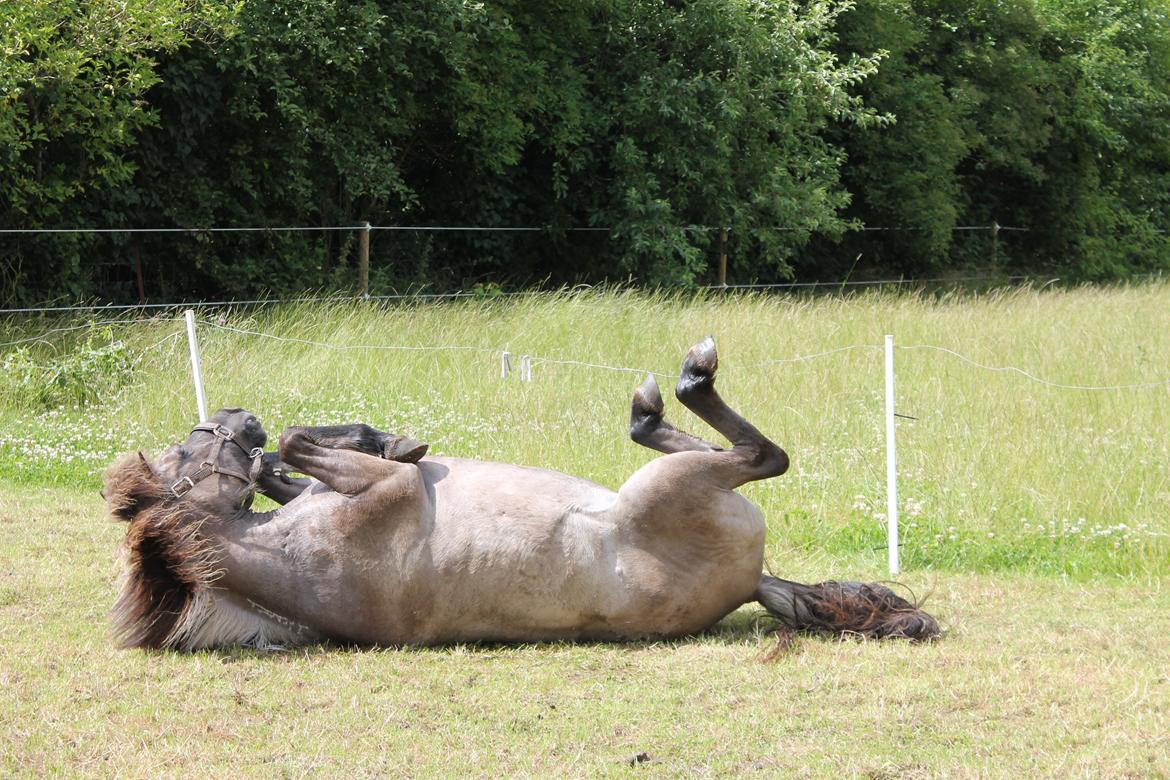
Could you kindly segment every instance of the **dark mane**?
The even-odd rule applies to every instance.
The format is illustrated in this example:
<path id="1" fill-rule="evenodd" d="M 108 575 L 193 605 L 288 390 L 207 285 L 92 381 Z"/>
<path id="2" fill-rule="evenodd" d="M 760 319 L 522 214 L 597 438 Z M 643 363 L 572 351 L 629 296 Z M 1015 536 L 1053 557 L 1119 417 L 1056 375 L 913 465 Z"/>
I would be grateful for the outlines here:
<path id="1" fill-rule="evenodd" d="M 113 609 L 114 633 L 122 647 L 165 648 L 187 617 L 195 596 L 218 577 L 218 557 L 214 544 L 199 530 L 211 517 L 193 510 L 185 503 L 167 501 L 168 492 L 143 456 L 139 453 L 122 458 L 107 471 L 103 496 L 112 515 L 130 524 L 124 543 L 122 590 Z"/>

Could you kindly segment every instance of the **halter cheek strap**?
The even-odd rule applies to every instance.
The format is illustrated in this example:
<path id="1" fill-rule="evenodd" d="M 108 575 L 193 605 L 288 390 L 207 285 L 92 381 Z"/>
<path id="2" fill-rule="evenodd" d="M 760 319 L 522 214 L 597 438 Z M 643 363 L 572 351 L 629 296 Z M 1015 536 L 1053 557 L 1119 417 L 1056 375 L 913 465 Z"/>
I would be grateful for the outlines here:
<path id="1" fill-rule="evenodd" d="M 210 433 L 215 436 L 216 440 L 208 457 L 196 470 L 182 477 L 170 486 L 170 491 L 175 498 L 181 497 L 194 488 L 196 484 L 212 474 L 218 473 L 233 477 L 251 485 L 259 475 L 263 450 L 259 446 L 248 451 L 235 437 L 235 432 L 222 425 L 211 423 L 202 423 L 192 428 L 192 433 L 201 431 Z M 233 468 L 222 466 L 218 463 L 222 448 L 225 442 L 231 442 L 241 449 L 253 461 L 248 475 Z"/>

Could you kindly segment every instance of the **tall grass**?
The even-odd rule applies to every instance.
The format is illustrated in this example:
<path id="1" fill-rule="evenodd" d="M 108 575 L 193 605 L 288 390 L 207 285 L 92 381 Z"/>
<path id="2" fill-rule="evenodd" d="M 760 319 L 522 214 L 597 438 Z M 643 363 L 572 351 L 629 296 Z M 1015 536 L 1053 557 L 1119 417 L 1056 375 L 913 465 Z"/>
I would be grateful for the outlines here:
<path id="1" fill-rule="evenodd" d="M 430 442 L 434 453 L 541 465 L 615 486 L 654 454 L 629 442 L 625 434 L 631 392 L 647 371 L 658 372 L 674 424 L 709 438 L 715 436 L 668 395 L 682 355 L 700 337 L 713 333 L 720 349 L 719 390 L 729 402 L 790 452 L 793 468 L 783 477 L 742 489 L 765 510 L 770 526 L 769 557 L 776 572 L 815 577 L 881 573 L 884 560 L 884 452 L 881 342 L 891 332 L 900 346 L 930 345 L 948 348 L 984 365 L 1013 365 L 1059 384 L 1112 385 L 1154 382 L 1170 378 L 1170 284 L 1124 288 L 1002 292 L 934 297 L 879 292 L 831 298 L 732 297 L 613 291 L 391 306 L 342 301 L 207 313 L 199 329 L 206 386 L 211 406 L 243 406 L 257 412 L 271 433 L 287 425 L 362 421 Z M 1147 577 L 1161 572 L 1170 551 L 1170 386 L 1100 391 L 1070 390 L 1040 384 L 1016 373 L 989 371 L 935 350 L 903 349 L 897 353 L 897 398 L 899 421 L 899 464 L 905 567 Z M 95 489 L 101 469 L 118 450 L 137 447 L 150 451 L 183 437 L 196 419 L 181 321 L 157 319 L 115 327 L 109 338 L 124 341 L 137 364 L 95 404 L 48 407 L 9 382 L 0 401 L 0 478 Z M 535 356 L 534 382 L 499 378 L 501 350 Z M 82 336 L 68 334 L 31 347 L 27 359 L 49 365 L 76 347 Z M 325 343 L 328 347 L 242 334 L 227 327 Z M 33 327 L 10 322 L 0 327 L 3 342 Z M 626 372 L 553 360 L 638 369 Z M 840 349 L 856 347 L 801 361 L 786 360 Z"/>

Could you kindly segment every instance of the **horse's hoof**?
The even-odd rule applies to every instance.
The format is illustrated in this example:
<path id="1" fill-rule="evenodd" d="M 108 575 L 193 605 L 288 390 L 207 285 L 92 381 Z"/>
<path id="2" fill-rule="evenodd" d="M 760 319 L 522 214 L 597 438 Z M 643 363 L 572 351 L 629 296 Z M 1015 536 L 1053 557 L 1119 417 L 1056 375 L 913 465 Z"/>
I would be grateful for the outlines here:
<path id="1" fill-rule="evenodd" d="M 683 363 L 683 372 L 701 376 L 714 376 L 718 366 L 718 360 L 716 347 L 713 337 L 708 336 L 690 349 Z"/>
<path id="2" fill-rule="evenodd" d="M 684 360 L 675 395 L 681 399 L 702 387 L 712 387 L 718 364 L 717 352 L 713 338 L 709 336 L 702 341 L 694 345 L 689 351 Z"/>
<path id="3" fill-rule="evenodd" d="M 415 463 L 425 455 L 429 445 L 414 440 L 404 436 L 394 436 L 384 443 L 382 455 L 384 459 L 405 463 Z"/>
<path id="4" fill-rule="evenodd" d="M 661 418 L 664 410 L 664 403 L 658 386 L 653 374 L 649 374 L 643 384 L 635 390 L 632 404 L 635 412 L 640 415 Z"/>

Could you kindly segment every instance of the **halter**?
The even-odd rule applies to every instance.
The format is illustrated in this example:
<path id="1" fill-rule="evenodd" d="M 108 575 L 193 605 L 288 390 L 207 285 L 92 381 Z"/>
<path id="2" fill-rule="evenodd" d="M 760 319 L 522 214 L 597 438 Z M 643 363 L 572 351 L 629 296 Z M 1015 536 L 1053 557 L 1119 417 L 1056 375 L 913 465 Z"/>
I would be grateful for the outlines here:
<path id="1" fill-rule="evenodd" d="M 192 428 L 192 433 L 203 431 L 213 434 L 216 439 L 210 454 L 196 470 L 174 482 L 170 487 L 171 494 L 176 498 L 180 498 L 195 487 L 197 483 L 214 473 L 222 474 L 236 478 L 248 484 L 253 483 L 258 475 L 261 465 L 260 459 L 263 454 L 263 449 L 259 447 L 248 450 L 235 437 L 235 432 L 223 425 L 211 423 L 202 423 Z M 249 476 L 237 470 L 219 465 L 218 461 L 224 442 L 231 442 L 241 449 L 252 462 Z"/>

